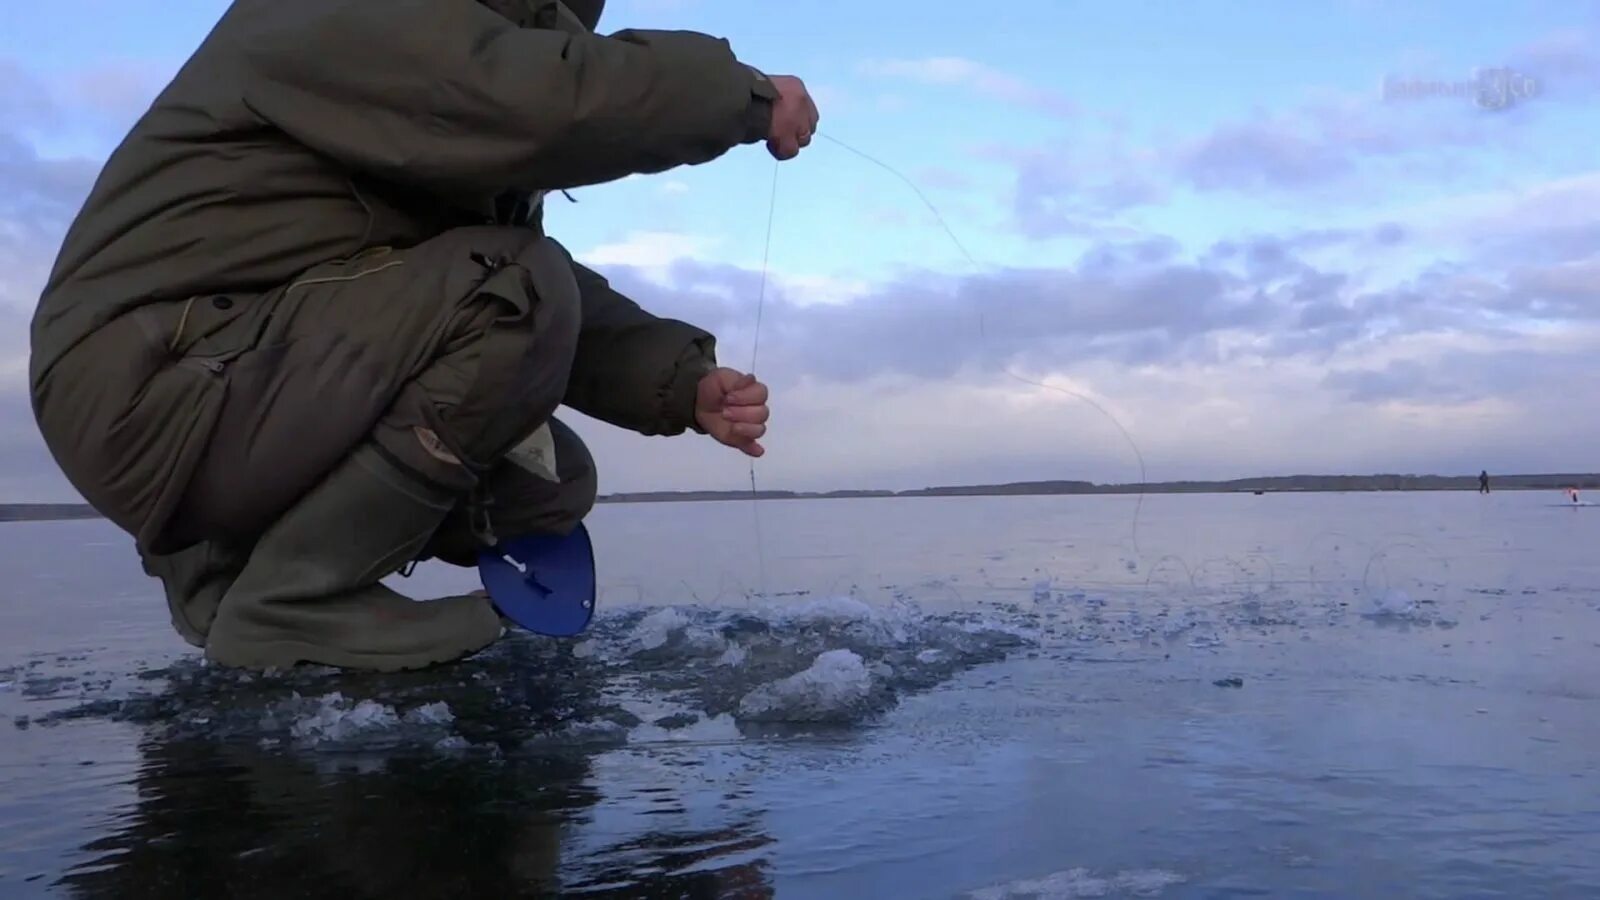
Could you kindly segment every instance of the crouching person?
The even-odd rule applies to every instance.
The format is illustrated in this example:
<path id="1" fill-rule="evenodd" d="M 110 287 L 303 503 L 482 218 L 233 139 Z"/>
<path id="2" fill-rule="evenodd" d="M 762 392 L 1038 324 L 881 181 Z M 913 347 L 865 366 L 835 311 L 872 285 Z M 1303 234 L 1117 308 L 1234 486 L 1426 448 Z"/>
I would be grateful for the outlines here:
<path id="1" fill-rule="evenodd" d="M 422 667 L 474 654 L 502 634 L 501 619 L 483 593 L 417 602 L 380 583 L 417 560 L 433 558 L 468 566 L 496 534 L 567 533 L 591 511 L 597 488 L 595 465 L 577 435 L 554 416 L 561 405 L 646 436 L 698 432 L 757 456 L 768 415 L 766 387 L 749 375 L 716 366 L 714 337 L 693 325 L 647 313 L 543 232 L 543 192 L 711 160 L 740 144 L 764 140 L 779 159 L 793 156 L 815 130 L 816 112 L 797 79 L 768 78 L 736 60 L 723 42 L 689 32 L 593 34 L 602 3 L 547 0 L 332 5 L 238 0 L 110 159 L 68 235 L 34 319 L 30 377 L 38 426 L 65 475 L 90 503 L 133 537 L 146 571 L 163 582 L 176 631 L 219 664 L 255 668 L 314 663 L 379 671 Z"/>

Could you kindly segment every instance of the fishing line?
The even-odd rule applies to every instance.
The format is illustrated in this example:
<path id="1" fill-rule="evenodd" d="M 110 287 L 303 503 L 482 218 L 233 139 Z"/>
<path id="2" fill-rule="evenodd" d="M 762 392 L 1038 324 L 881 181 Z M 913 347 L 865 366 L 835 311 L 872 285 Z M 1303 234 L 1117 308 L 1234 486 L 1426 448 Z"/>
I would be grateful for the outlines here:
<path id="1" fill-rule="evenodd" d="M 1131 529 L 1131 541 L 1135 555 L 1141 554 L 1138 542 L 1138 524 L 1147 482 L 1146 466 L 1142 453 L 1131 435 L 1118 419 L 1100 404 L 1082 393 L 1022 376 L 1009 368 L 1004 368 L 1004 374 L 1024 384 L 1053 391 L 1082 401 L 1097 411 L 1117 428 L 1135 455 L 1140 471 L 1139 487 Z M 828 134 L 818 132 L 818 136 L 884 170 L 906 184 L 926 206 L 946 235 L 978 273 L 985 269 L 955 233 L 939 210 L 913 180 L 891 165 Z M 979 312 L 980 339 L 987 341 L 986 318 L 981 306 Z"/>
<path id="2" fill-rule="evenodd" d="M 1140 478 L 1131 531 L 1131 541 L 1134 553 L 1139 556 L 1138 526 L 1147 484 L 1146 464 L 1141 451 L 1131 435 L 1118 419 L 1094 399 L 1079 392 L 1026 377 L 1006 367 L 1003 374 L 1019 382 L 1072 397 L 1090 406 L 1115 426 L 1133 452 L 1138 463 Z M 878 158 L 830 135 L 819 131 L 815 135 L 887 172 L 908 186 L 927 208 L 946 235 L 975 271 L 982 272 L 984 268 L 951 228 L 942 213 L 915 182 L 899 170 Z M 778 168 L 775 164 L 762 269 L 751 368 L 753 373 L 757 355 L 767 279 L 776 203 Z M 756 516 L 758 555 L 761 559 L 763 586 L 765 590 L 765 571 L 764 554 L 760 553 L 759 499 L 756 489 L 754 459 L 750 468 L 752 503 L 757 509 Z M 979 312 L 980 339 L 987 341 L 986 318 L 981 306 Z"/>
<path id="3" fill-rule="evenodd" d="M 748 372 L 753 375 L 756 371 L 763 311 L 768 278 L 770 254 L 775 218 L 778 181 L 780 166 L 775 160 L 769 199 L 769 207 L 765 238 L 750 365 Z M 751 494 L 751 504 L 757 552 L 760 591 L 764 596 L 768 593 L 768 589 L 756 475 L 756 459 L 752 456 L 749 460 L 749 474 Z"/>
<path id="4" fill-rule="evenodd" d="M 1079 400 L 1112 423 L 1128 445 L 1139 465 L 1139 491 L 1134 504 L 1130 538 L 1135 556 L 1143 552 L 1139 548 L 1139 515 L 1144 507 L 1144 496 L 1149 478 L 1139 445 L 1117 417 L 1091 397 L 1077 391 L 1030 378 L 1007 367 L 1001 371 L 1014 380 Z M 939 209 L 917 183 L 892 165 L 819 130 L 817 136 L 894 176 L 914 192 L 974 271 L 983 272 L 984 267 L 957 235 Z M 762 343 L 762 321 L 766 306 L 766 283 L 770 274 L 774 224 L 778 218 L 778 178 L 781 162 L 773 162 L 773 182 L 766 206 L 766 235 L 762 250 L 762 276 L 755 300 L 755 329 L 750 342 L 750 373 L 754 374 Z M 766 582 L 766 543 L 762 535 L 762 505 L 755 475 L 755 459 L 750 457 L 750 513 L 755 526 L 755 552 L 763 597 L 769 591 Z M 978 317 L 978 340 L 989 340 L 986 316 L 979 306 Z"/>

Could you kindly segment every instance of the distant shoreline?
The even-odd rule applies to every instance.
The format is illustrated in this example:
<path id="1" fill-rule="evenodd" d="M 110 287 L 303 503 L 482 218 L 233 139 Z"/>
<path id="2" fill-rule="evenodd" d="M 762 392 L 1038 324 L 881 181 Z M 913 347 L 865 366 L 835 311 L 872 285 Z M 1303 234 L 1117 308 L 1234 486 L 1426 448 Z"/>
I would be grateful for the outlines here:
<path id="1" fill-rule="evenodd" d="M 598 504 L 697 502 L 758 499 L 777 500 L 944 497 L 1021 496 L 1074 496 L 1138 494 L 1297 493 L 1464 491 L 1477 492 L 1478 476 L 1394 475 L 1336 476 L 1301 475 L 1239 479 L 1226 481 L 1185 481 L 1142 484 L 1098 484 L 1080 481 L 1040 481 L 985 485 L 945 486 L 900 491 L 880 490 L 840 490 L 823 492 L 734 490 L 625 492 L 600 496 Z M 1600 490 L 1600 474 L 1579 473 L 1567 474 L 1548 474 L 1491 476 L 1491 491 L 1559 490 L 1574 486 L 1581 490 Z M 47 503 L 0 503 L 0 522 L 43 521 L 103 518 L 87 504 Z"/>
<path id="2" fill-rule="evenodd" d="M 1221 481 L 1183 481 L 1140 484 L 1101 484 L 1079 481 L 1037 481 L 1000 484 L 943 486 L 900 491 L 878 490 L 841 490 L 822 492 L 782 491 L 699 491 L 615 493 L 601 498 L 603 503 L 685 502 L 747 499 L 824 499 L 1010 496 L 1044 496 L 1158 494 L 1394 492 L 1437 491 L 1479 491 L 1478 476 L 1404 475 L 1381 474 L 1344 476 L 1316 475 L 1260 477 Z M 1490 490 L 1562 490 L 1571 486 L 1583 490 L 1600 490 L 1600 473 L 1553 473 L 1490 476 Z"/>

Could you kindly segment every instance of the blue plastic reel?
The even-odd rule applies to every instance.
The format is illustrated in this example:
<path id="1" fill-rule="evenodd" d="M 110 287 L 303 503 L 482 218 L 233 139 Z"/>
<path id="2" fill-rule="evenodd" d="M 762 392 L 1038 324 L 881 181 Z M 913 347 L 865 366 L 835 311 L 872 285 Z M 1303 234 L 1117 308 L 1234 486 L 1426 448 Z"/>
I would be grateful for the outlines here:
<path id="1" fill-rule="evenodd" d="M 581 523 L 567 536 L 535 535 L 503 540 L 494 548 L 480 552 L 478 566 L 483 586 L 500 615 L 531 632 L 552 637 L 573 637 L 586 629 L 593 617 L 596 604 L 595 560 L 591 540 L 585 527 Z"/>

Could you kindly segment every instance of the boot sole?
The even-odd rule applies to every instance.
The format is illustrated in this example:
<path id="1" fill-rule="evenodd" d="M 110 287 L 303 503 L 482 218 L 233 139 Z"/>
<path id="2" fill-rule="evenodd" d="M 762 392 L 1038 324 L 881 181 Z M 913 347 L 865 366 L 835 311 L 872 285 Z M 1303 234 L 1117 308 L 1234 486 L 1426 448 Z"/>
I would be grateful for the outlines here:
<path id="1" fill-rule="evenodd" d="M 259 671 L 269 669 L 288 669 L 300 664 L 324 665 L 345 669 L 382 672 L 414 671 L 463 660 L 483 651 L 499 640 L 507 631 L 496 616 L 493 634 L 443 642 L 434 650 L 405 653 L 393 653 L 350 651 L 293 638 L 258 640 L 234 640 L 228 635 L 226 627 L 213 626 L 203 654 L 207 660 L 222 666 Z"/>
<path id="2" fill-rule="evenodd" d="M 243 646 L 228 647 L 226 641 L 218 641 L 215 636 L 206 645 L 204 656 L 210 661 L 225 667 L 259 671 L 271 669 L 287 669 L 301 664 L 322 665 L 344 669 L 379 672 L 415 671 L 464 660 L 488 648 L 498 637 L 476 647 L 403 655 L 354 653 L 298 641 L 251 642 Z"/>

